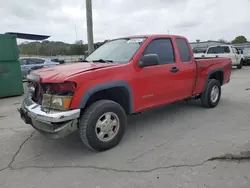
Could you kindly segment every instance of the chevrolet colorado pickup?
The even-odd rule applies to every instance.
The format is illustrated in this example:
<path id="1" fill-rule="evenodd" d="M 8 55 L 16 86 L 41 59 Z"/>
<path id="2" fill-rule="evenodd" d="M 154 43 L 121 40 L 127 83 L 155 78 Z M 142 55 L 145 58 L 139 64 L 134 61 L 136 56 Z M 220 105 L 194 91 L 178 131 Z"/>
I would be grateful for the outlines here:
<path id="1" fill-rule="evenodd" d="M 221 86 L 229 82 L 230 80 L 232 61 L 230 58 L 219 58 L 195 59 L 191 48 L 186 38 L 181 36 L 165 35 L 149 35 L 145 36 L 135 36 L 115 39 L 107 42 L 97 49 L 84 60 L 84 62 L 68 65 L 59 65 L 55 67 L 36 70 L 27 76 L 29 82 L 28 89 L 29 93 L 23 101 L 19 110 L 21 117 L 26 123 L 31 125 L 42 134 L 53 139 L 64 137 L 78 130 L 81 139 L 86 146 L 96 151 L 102 151 L 107 150 L 117 145 L 122 138 L 125 132 L 127 121 L 127 116 L 133 114 L 161 105 L 192 98 L 200 99 L 203 106 L 207 108 L 212 108 L 218 105 L 221 95 Z"/>

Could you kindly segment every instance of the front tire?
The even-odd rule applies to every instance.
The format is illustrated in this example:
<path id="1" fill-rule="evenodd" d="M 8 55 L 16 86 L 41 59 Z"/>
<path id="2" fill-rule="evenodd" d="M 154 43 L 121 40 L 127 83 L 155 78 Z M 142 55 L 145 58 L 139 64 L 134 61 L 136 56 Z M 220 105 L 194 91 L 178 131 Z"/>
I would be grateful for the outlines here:
<path id="1" fill-rule="evenodd" d="M 209 79 L 206 87 L 204 91 L 201 96 L 201 103 L 203 107 L 208 108 L 213 108 L 217 106 L 220 100 L 221 94 L 221 86 L 218 80 L 213 79 Z"/>
<path id="2" fill-rule="evenodd" d="M 244 61 L 242 60 L 241 60 L 239 65 L 237 65 L 237 69 L 242 69 Z"/>
<path id="3" fill-rule="evenodd" d="M 89 148 L 96 151 L 104 151 L 112 148 L 119 144 L 125 132 L 126 127 L 127 123 L 127 117 L 125 112 L 121 105 L 113 101 L 107 100 L 100 100 L 90 105 L 82 115 L 80 119 L 79 126 L 79 131 L 80 137 L 84 144 Z"/>

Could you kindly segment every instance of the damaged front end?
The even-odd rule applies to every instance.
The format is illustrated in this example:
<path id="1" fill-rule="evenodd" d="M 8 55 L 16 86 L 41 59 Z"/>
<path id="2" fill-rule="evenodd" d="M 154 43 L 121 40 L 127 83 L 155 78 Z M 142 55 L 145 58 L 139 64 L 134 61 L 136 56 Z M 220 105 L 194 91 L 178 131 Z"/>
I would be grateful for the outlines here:
<path id="1" fill-rule="evenodd" d="M 64 137 L 68 135 L 77 130 L 78 120 L 80 116 L 80 109 L 70 109 L 71 101 L 77 86 L 74 82 L 54 83 L 42 83 L 33 75 L 28 81 L 28 96 L 23 100 L 22 105 L 19 111 L 23 120 L 28 124 L 31 124 L 34 128 L 47 137 L 54 139 Z"/>
<path id="2" fill-rule="evenodd" d="M 52 110 L 50 109 L 59 110 L 63 110 L 61 111 L 69 110 L 72 98 L 76 89 L 76 85 L 74 82 L 54 83 L 47 83 L 29 82 L 28 85 L 28 91 L 29 91 L 33 101 L 41 105 L 42 105 L 43 109 L 46 110 Z"/>

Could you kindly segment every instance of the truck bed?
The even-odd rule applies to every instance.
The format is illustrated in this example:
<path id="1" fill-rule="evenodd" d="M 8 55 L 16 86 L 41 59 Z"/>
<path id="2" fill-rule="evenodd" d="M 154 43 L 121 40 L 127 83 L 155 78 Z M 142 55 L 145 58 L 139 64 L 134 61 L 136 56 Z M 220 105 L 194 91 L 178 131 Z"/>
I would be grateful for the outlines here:
<path id="1" fill-rule="evenodd" d="M 225 78 L 224 76 L 222 85 L 228 83 L 230 79 L 231 72 L 232 60 L 229 58 L 199 58 L 195 60 L 197 68 L 197 77 L 195 87 L 193 93 L 194 95 L 202 93 L 208 77 L 208 73 L 212 73 L 215 71 L 222 70 L 220 71 L 224 72 Z"/>

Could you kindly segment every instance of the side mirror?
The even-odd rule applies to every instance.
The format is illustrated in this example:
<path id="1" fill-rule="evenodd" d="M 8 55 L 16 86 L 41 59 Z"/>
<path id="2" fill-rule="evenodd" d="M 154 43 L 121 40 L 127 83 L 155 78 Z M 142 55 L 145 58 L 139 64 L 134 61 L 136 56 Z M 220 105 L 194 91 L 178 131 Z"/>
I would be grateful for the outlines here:
<path id="1" fill-rule="evenodd" d="M 142 59 L 139 63 L 139 67 L 141 68 L 151 66 L 158 65 L 160 64 L 160 60 L 158 55 L 156 54 L 147 54 L 143 56 Z"/>

